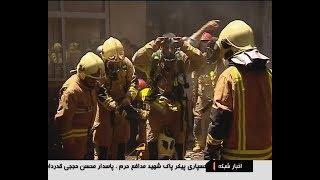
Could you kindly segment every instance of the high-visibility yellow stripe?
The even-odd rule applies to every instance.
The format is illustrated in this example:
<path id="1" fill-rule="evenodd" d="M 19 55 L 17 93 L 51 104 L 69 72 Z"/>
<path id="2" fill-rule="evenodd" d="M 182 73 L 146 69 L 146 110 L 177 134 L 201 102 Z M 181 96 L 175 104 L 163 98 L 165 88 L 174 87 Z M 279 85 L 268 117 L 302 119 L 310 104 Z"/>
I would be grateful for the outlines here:
<path id="1" fill-rule="evenodd" d="M 206 143 L 210 145 L 214 145 L 215 144 L 220 143 L 224 140 L 222 139 L 217 139 L 213 137 L 208 133 L 206 139 Z"/>
<path id="2" fill-rule="evenodd" d="M 224 147 L 223 152 L 235 154 L 253 154 L 251 155 L 265 154 L 272 151 L 272 146 L 268 147 L 267 149 L 259 150 L 239 150 L 241 151 L 229 149 L 225 148 Z"/>
<path id="3" fill-rule="evenodd" d="M 240 93 L 241 107 L 240 112 L 241 118 L 241 122 L 238 123 L 241 123 L 242 141 L 243 139 L 242 144 L 242 148 L 240 149 L 245 150 L 246 148 L 246 135 L 245 120 L 246 122 L 245 113 L 245 90 L 243 82 L 243 79 L 240 73 L 239 71 L 239 75 L 240 79 L 239 77 L 240 89 Z"/>
<path id="4" fill-rule="evenodd" d="M 268 159 L 272 156 L 272 152 L 269 154 L 264 156 L 250 157 L 236 157 L 223 154 L 222 155 L 223 158 L 229 160 L 264 160 Z"/>
<path id="5" fill-rule="evenodd" d="M 269 151 L 269 152 L 261 154 L 234 154 L 225 152 L 221 153 L 226 156 L 237 158 L 254 158 L 265 157 L 271 154 L 272 152 L 273 151 Z"/>
<path id="6" fill-rule="evenodd" d="M 76 109 L 75 113 L 77 114 L 88 113 L 92 111 L 92 108 L 88 109 L 84 108 L 79 108 L 77 109 Z"/>
<path id="7" fill-rule="evenodd" d="M 268 76 L 269 84 L 271 92 L 272 95 L 272 70 L 268 68 L 267 67 L 267 72 Z"/>
<path id="8" fill-rule="evenodd" d="M 241 150 L 243 141 L 242 130 L 242 113 L 241 115 L 242 110 L 242 106 L 241 99 L 240 90 L 241 90 L 239 82 L 237 82 L 237 87 L 236 92 L 237 90 L 238 106 L 238 150 Z"/>
<path id="9" fill-rule="evenodd" d="M 87 133 L 82 133 L 80 134 L 72 134 L 68 136 L 62 137 L 63 140 L 76 137 L 83 137 L 87 136 Z"/>
<path id="10" fill-rule="evenodd" d="M 66 136 L 70 134 L 77 133 L 87 133 L 87 129 L 73 129 L 65 133 L 59 135 L 63 136 Z"/>

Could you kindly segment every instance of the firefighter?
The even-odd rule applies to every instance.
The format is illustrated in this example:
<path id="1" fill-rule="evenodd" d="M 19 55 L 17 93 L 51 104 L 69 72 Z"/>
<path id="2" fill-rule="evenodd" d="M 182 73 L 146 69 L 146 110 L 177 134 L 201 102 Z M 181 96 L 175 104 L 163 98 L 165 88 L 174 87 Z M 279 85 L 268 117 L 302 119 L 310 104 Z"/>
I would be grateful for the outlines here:
<path id="1" fill-rule="evenodd" d="M 181 39 L 176 37 L 173 33 L 168 33 L 150 42 L 136 52 L 133 58 L 133 64 L 139 69 L 146 74 L 147 80 L 151 90 L 149 98 L 150 106 L 150 113 L 148 118 L 147 125 L 150 129 L 148 131 L 149 140 L 147 143 L 147 147 L 148 159 L 158 159 L 159 144 L 159 135 L 164 133 L 162 132 L 166 127 L 170 132 L 175 140 L 175 149 L 178 159 L 184 159 L 186 134 L 186 102 L 187 98 L 185 96 L 184 89 L 190 85 L 186 81 L 186 73 L 205 64 L 205 59 L 200 51 Z"/>
<path id="2" fill-rule="evenodd" d="M 192 110 L 194 118 L 193 134 L 195 143 L 193 150 L 194 152 L 198 152 L 204 149 L 206 136 L 208 127 L 210 121 L 209 119 L 210 107 L 212 104 L 212 92 L 219 76 L 225 68 L 222 58 L 218 61 L 212 58 L 212 50 L 214 46 L 215 42 L 218 38 L 217 38 L 208 33 L 213 31 L 219 27 L 219 20 L 211 20 L 204 25 L 187 40 L 194 46 L 198 48 L 202 51 L 206 57 L 208 66 L 200 71 L 193 72 L 193 79 L 195 86 L 196 90 L 194 94 L 196 102 Z"/>
<path id="3" fill-rule="evenodd" d="M 139 118 L 131 103 L 137 94 L 137 88 L 136 90 L 137 83 L 135 77 L 135 70 L 130 60 L 125 56 L 123 47 L 120 41 L 115 38 L 111 37 L 103 43 L 101 55 L 105 65 L 106 71 L 106 78 L 101 81 L 101 85 L 98 94 L 98 110 L 94 126 L 93 140 L 95 144 L 95 152 L 96 156 L 95 159 L 116 159 L 120 160 L 125 159 L 126 145 L 130 136 L 130 126 L 128 121 L 135 121 Z"/>
<path id="4" fill-rule="evenodd" d="M 54 78 L 59 77 L 63 77 L 64 75 L 63 69 L 62 52 L 62 47 L 60 43 L 54 43 L 53 48 L 53 52 L 51 54 L 51 59 L 53 63 L 53 76 Z"/>
<path id="5" fill-rule="evenodd" d="M 78 62 L 81 57 L 81 53 L 80 48 L 78 43 L 74 42 L 72 42 L 71 44 L 70 42 L 68 49 L 66 53 L 66 64 L 67 72 L 68 72 L 73 69 L 74 69 Z"/>
<path id="6" fill-rule="evenodd" d="M 135 107 L 138 112 L 140 116 L 140 118 L 138 122 L 134 122 L 130 127 L 131 137 L 131 139 L 133 139 L 134 144 L 132 144 L 131 150 L 137 152 L 137 155 L 139 159 L 145 159 L 149 156 L 147 156 L 147 152 L 145 151 L 146 147 L 147 137 L 147 116 L 148 118 L 150 108 L 148 106 L 148 102 L 146 101 L 146 97 L 148 97 L 149 89 L 147 82 L 143 79 L 139 78 L 141 79 L 138 79 L 138 85 L 137 87 L 138 93 L 134 100 L 132 101 L 132 105 Z"/>
<path id="7" fill-rule="evenodd" d="M 271 159 L 272 155 L 272 132 L 271 128 L 272 124 L 272 72 L 265 66 L 269 59 L 260 53 L 255 46 L 253 32 L 250 26 L 243 21 L 236 20 L 229 23 L 221 32 L 214 48 L 216 58 L 223 58 L 229 62 L 228 67 L 220 76 L 217 82 L 214 92 L 212 109 L 210 114 L 211 122 L 208 129 L 208 133 L 205 150 L 205 159 L 215 159 L 246 160 Z"/>
<path id="8" fill-rule="evenodd" d="M 214 88 L 217 79 L 216 77 L 220 75 L 225 68 L 221 65 L 222 63 L 213 62 L 210 60 L 207 61 L 208 65 L 207 68 L 203 69 L 200 71 L 195 71 L 195 76 L 196 87 L 195 85 L 197 91 L 196 96 L 196 102 L 192 110 L 194 118 L 193 134 L 194 138 L 194 142 L 195 142 L 193 150 L 194 152 L 198 152 L 204 149 L 205 143 L 206 133 L 209 123 L 209 111 L 212 104 L 212 92 Z M 204 44 L 198 48 L 205 54 L 207 59 L 210 59 L 207 52 L 207 48 L 210 48 L 212 44 L 216 41 L 216 38 L 206 32 L 202 35 L 200 44 Z"/>
<path id="9" fill-rule="evenodd" d="M 95 89 L 97 81 L 105 75 L 105 68 L 102 60 L 92 52 L 89 52 L 83 56 L 78 64 L 76 69 L 77 73 L 73 75 L 65 82 L 60 91 L 61 98 L 60 96 L 59 104 L 55 118 L 55 125 L 62 140 L 63 150 L 63 159 L 84 159 L 87 152 L 88 132 L 92 125 L 96 114 L 97 101 L 96 100 Z"/>

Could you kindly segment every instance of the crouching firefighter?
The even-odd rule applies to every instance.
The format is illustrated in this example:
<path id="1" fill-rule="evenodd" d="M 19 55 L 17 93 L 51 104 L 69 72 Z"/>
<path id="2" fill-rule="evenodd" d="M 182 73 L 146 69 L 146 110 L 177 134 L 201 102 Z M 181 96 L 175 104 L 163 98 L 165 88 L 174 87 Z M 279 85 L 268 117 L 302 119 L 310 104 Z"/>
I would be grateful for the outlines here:
<path id="1" fill-rule="evenodd" d="M 229 63 L 228 67 L 220 76 L 217 82 L 214 92 L 213 103 L 210 117 L 211 121 L 208 129 L 208 133 L 205 150 L 205 159 L 249 160 L 271 159 L 272 155 L 272 133 L 271 129 L 272 125 L 272 76 L 271 71 L 266 66 L 268 58 L 260 53 L 254 45 L 254 37 L 251 27 L 241 20 L 236 20 L 231 22 L 222 30 L 216 43 L 215 52 L 217 58 L 225 58 Z"/>
<path id="2" fill-rule="evenodd" d="M 120 41 L 112 37 L 108 38 L 102 46 L 102 50 L 101 55 L 105 65 L 106 71 L 106 78 L 101 81 L 100 87 L 97 93 L 98 95 L 98 105 L 97 114 L 93 128 L 94 129 L 93 138 L 95 145 L 95 159 L 112 159 L 125 160 L 126 145 L 130 137 L 130 126 L 128 120 L 136 121 L 139 119 L 139 115 L 131 104 L 132 99 L 134 99 L 137 94 L 135 78 L 135 72 L 134 67 L 129 59 L 124 56 L 124 50 Z"/>
<path id="3" fill-rule="evenodd" d="M 135 138 L 136 143 L 132 149 L 128 156 L 135 154 L 136 158 L 136 159 L 140 160 L 142 159 L 146 159 L 147 155 L 146 151 L 147 133 L 147 120 L 150 110 L 149 104 L 146 100 L 146 99 L 150 94 L 150 89 L 144 79 L 138 79 L 138 85 L 137 87 L 138 93 L 136 97 L 132 102 L 132 104 L 137 112 L 139 113 L 139 117 L 140 117 L 139 121 L 132 122 L 133 122 L 133 131 L 135 131 L 131 133 L 132 139 Z"/>
<path id="4" fill-rule="evenodd" d="M 147 149 L 148 159 L 169 159 L 176 154 L 177 159 L 184 159 L 185 150 L 187 110 L 186 106 L 187 102 L 187 98 L 183 89 L 190 87 L 186 79 L 186 73 L 192 64 L 189 60 L 190 57 L 194 58 L 193 65 L 198 65 L 206 62 L 204 58 L 199 50 L 186 43 L 172 33 L 168 33 L 147 44 L 136 52 L 133 58 L 133 64 L 147 75 L 150 92 L 145 101 L 149 103 L 150 110 L 147 123 L 148 128 L 147 131 L 148 138 L 147 145 Z"/>
<path id="5" fill-rule="evenodd" d="M 72 75 L 63 85 L 60 91 L 60 97 L 58 109 L 55 118 L 55 126 L 62 141 L 62 152 L 63 156 L 62 159 L 76 159 L 78 160 L 86 158 L 88 148 L 87 143 L 92 139 L 89 139 L 88 132 L 92 126 L 96 115 L 97 103 L 95 91 L 97 81 L 105 76 L 105 67 L 103 61 L 98 56 L 91 52 L 89 52 L 83 56 L 77 66 L 76 70 L 77 74 Z"/>

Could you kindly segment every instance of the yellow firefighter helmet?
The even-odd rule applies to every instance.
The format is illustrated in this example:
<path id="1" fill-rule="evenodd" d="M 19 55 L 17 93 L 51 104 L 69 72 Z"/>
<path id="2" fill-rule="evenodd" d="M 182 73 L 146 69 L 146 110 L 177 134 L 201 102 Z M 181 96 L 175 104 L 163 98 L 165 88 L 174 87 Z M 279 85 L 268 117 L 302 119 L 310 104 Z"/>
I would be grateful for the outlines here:
<path id="1" fill-rule="evenodd" d="M 86 77 L 90 77 L 96 79 L 100 79 L 104 77 L 105 75 L 105 67 L 104 63 L 100 57 L 96 55 L 92 52 L 88 52 L 83 56 L 77 66 L 77 72 L 81 79 L 83 79 Z"/>
<path id="2" fill-rule="evenodd" d="M 60 52 L 62 48 L 61 44 L 59 43 L 54 43 L 53 48 L 54 51 L 56 52 Z"/>
<path id="3" fill-rule="evenodd" d="M 111 37 L 105 41 L 102 46 L 102 51 L 101 56 L 102 54 L 102 59 L 105 61 L 116 61 L 118 62 L 124 60 L 124 58 L 125 58 L 123 45 L 121 43 L 118 39 Z"/>
<path id="4" fill-rule="evenodd" d="M 220 43 L 223 41 L 229 45 L 233 47 L 235 53 L 239 51 L 244 51 L 255 48 L 254 41 L 254 37 L 253 32 L 250 26 L 243 21 L 239 20 L 235 20 L 231 22 L 221 31 L 221 32 L 217 41 L 217 44 L 220 48 L 224 46 Z"/>
<path id="5" fill-rule="evenodd" d="M 80 49 L 80 45 L 76 42 L 74 42 L 74 48 L 78 50 Z"/>

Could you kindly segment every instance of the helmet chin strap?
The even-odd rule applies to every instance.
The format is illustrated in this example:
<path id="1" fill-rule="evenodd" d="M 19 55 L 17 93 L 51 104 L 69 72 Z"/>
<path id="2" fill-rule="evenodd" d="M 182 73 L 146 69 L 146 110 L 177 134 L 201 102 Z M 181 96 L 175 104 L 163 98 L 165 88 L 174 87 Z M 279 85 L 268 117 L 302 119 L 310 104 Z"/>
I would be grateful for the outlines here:
<path id="1" fill-rule="evenodd" d="M 238 54 L 249 50 L 256 49 L 256 47 L 254 47 L 251 49 L 244 49 L 241 47 L 237 46 L 230 41 L 230 40 L 226 38 L 228 44 L 234 48 L 238 50 L 235 54 Z"/>
<path id="2" fill-rule="evenodd" d="M 97 77 L 90 75 L 86 75 L 84 76 L 89 77 L 93 79 L 99 80 L 107 76 L 104 75 L 102 77 L 101 75 L 98 77 Z"/>

